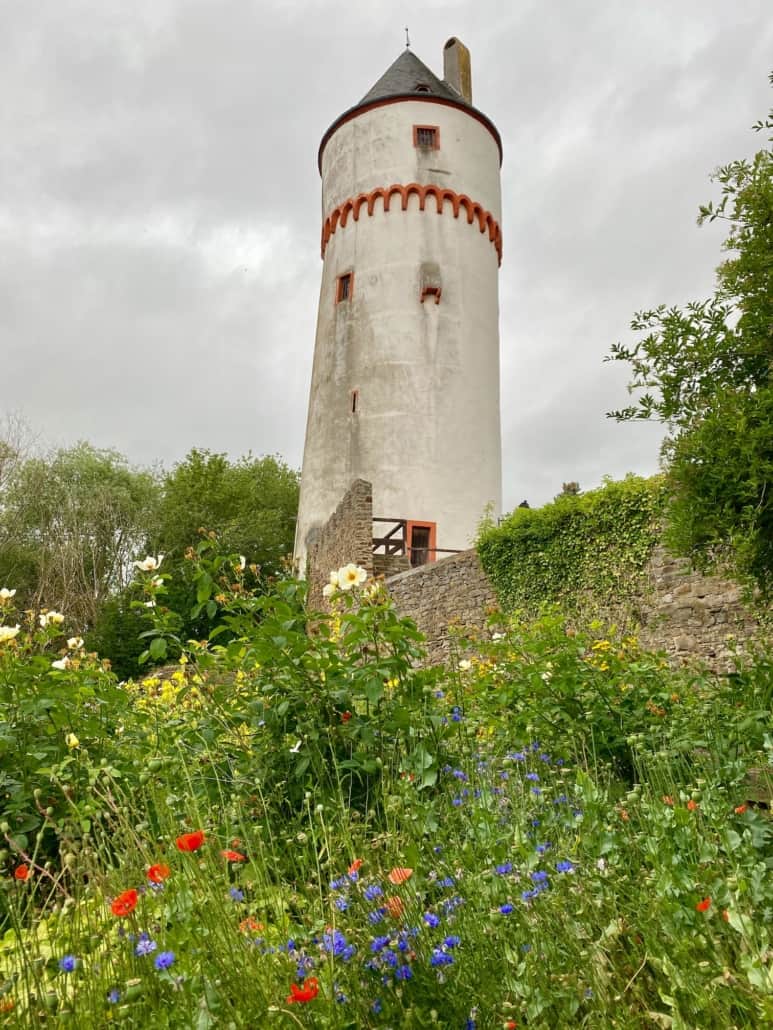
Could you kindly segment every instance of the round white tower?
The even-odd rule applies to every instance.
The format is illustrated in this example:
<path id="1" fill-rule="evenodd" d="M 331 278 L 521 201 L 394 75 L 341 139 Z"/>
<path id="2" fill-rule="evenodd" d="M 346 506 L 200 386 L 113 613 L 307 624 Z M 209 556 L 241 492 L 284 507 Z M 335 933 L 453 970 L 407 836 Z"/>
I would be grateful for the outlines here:
<path id="1" fill-rule="evenodd" d="M 309 546 L 355 478 L 372 482 L 374 516 L 407 521 L 407 545 L 414 564 L 470 546 L 485 510 L 499 513 L 501 500 L 501 456 L 499 392 L 498 269 L 502 255 L 500 178 L 501 142 L 494 124 L 471 104 L 469 51 L 453 37 L 444 46 L 444 82 L 406 49 L 363 99 L 335 121 L 322 138 L 318 157 L 322 181 L 322 277 L 294 556 L 301 572 Z"/>

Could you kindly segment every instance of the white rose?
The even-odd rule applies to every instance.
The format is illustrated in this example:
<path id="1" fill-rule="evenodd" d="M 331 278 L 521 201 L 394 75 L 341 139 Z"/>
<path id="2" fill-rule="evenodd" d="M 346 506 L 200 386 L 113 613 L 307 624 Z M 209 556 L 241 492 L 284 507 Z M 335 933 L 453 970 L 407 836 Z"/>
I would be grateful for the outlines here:
<path id="1" fill-rule="evenodd" d="M 472 663 L 469 659 L 464 659 L 458 662 L 458 666 L 461 671 L 469 671 L 472 667 Z"/>
<path id="2" fill-rule="evenodd" d="M 361 585 L 367 578 L 367 572 L 361 567 L 350 563 L 339 569 L 337 575 L 340 589 L 344 590 L 348 590 L 355 586 Z"/>
<path id="3" fill-rule="evenodd" d="M 164 556 L 162 553 L 157 556 L 147 556 L 141 561 L 136 561 L 133 563 L 135 567 L 141 571 L 150 572 L 155 571 L 159 568 Z"/>
<path id="4" fill-rule="evenodd" d="M 68 648 L 75 650 L 82 648 L 84 645 L 84 641 L 82 637 L 76 636 L 68 639 L 67 644 Z"/>
<path id="5" fill-rule="evenodd" d="M 62 671 L 66 670 L 70 663 L 69 657 L 65 657 L 60 659 L 56 660 L 51 663 L 52 668 Z"/>
<path id="6" fill-rule="evenodd" d="M 0 645 L 16 637 L 20 630 L 20 626 L 16 625 L 15 627 L 7 626 L 0 626 Z"/>
<path id="7" fill-rule="evenodd" d="M 10 600 L 16 593 L 16 589 L 9 589 L 5 587 L 0 588 L 0 603 Z"/>

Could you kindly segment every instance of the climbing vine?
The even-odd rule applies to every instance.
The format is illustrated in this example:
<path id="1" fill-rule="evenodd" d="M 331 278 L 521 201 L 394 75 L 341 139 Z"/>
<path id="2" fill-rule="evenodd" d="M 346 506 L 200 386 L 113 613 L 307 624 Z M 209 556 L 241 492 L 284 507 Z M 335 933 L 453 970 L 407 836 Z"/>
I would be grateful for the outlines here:
<path id="1" fill-rule="evenodd" d="M 663 500 L 663 486 L 660 477 L 646 479 L 630 475 L 623 481 L 606 481 L 603 487 L 582 495 L 563 495 L 540 509 L 518 508 L 498 526 L 486 526 L 481 532 L 477 545 L 482 565 L 493 584 L 504 609 L 537 613 L 545 604 L 557 604 L 568 613 L 593 615 L 628 607 L 643 590 L 645 568 L 658 540 Z"/>

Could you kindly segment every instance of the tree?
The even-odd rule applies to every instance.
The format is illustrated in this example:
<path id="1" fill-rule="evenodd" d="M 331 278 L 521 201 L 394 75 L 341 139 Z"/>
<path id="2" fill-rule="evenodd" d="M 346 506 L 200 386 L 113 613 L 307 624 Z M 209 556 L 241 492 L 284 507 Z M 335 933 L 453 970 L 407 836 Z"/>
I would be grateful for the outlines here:
<path id="1" fill-rule="evenodd" d="M 18 590 L 21 603 L 34 608 L 45 606 L 58 608 L 68 614 L 68 625 L 83 632 L 93 625 L 102 604 L 112 595 L 122 590 L 133 576 L 132 562 L 144 545 L 151 530 L 159 496 L 158 482 L 150 472 L 131 468 L 124 457 L 112 450 L 99 450 L 84 442 L 46 457 L 31 458 L 17 465 L 4 489 L 0 509 L 0 580 Z"/>
<path id="2" fill-rule="evenodd" d="M 274 574 L 280 570 L 283 557 L 292 551 L 297 513 L 299 481 L 298 473 L 275 456 L 256 458 L 249 454 L 231 463 L 226 455 L 194 449 L 166 476 L 153 549 L 181 558 L 186 549 L 198 543 L 200 528 L 217 532 L 222 551 L 245 555 L 247 562 L 259 565 L 265 574 Z"/>
<path id="3" fill-rule="evenodd" d="M 643 391 L 633 405 L 608 414 L 619 421 L 654 418 L 666 424 L 669 432 L 662 453 L 666 475 L 668 528 L 666 541 L 701 567 L 729 561 L 767 595 L 773 588 L 773 150 L 765 147 L 751 161 L 739 160 L 720 168 L 713 176 L 723 190 L 719 203 L 700 206 L 698 223 L 720 219 L 728 222 L 728 235 L 722 249 L 730 255 L 718 268 L 715 294 L 710 299 L 668 309 L 664 306 L 636 314 L 630 327 L 644 336 L 632 346 L 614 345 L 608 359 L 629 362 L 633 373 L 628 392 Z M 773 129 L 773 109 L 766 120 L 753 127 L 758 131 Z"/>

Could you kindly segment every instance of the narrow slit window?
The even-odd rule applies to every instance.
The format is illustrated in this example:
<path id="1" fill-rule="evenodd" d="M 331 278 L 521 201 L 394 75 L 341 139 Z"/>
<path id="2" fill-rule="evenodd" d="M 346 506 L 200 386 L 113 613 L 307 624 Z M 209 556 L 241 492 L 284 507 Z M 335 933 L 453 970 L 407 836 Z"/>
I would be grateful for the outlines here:
<path id="1" fill-rule="evenodd" d="M 338 277 L 336 291 L 336 303 L 340 303 L 351 299 L 353 292 L 353 281 L 354 277 L 352 272 L 348 272 Z"/>
<path id="2" fill-rule="evenodd" d="M 433 299 L 436 305 L 440 303 L 442 289 L 438 286 L 426 286 L 422 288 L 420 300 L 423 304 L 426 299 Z"/>
<path id="3" fill-rule="evenodd" d="M 439 149 L 439 126 L 429 126 L 415 125 L 413 128 L 414 146 L 421 149 L 434 150 Z"/>
<path id="4" fill-rule="evenodd" d="M 352 415 L 357 414 L 358 408 L 359 394 L 359 390 L 355 389 L 351 391 L 350 402 L 350 411 Z"/>

